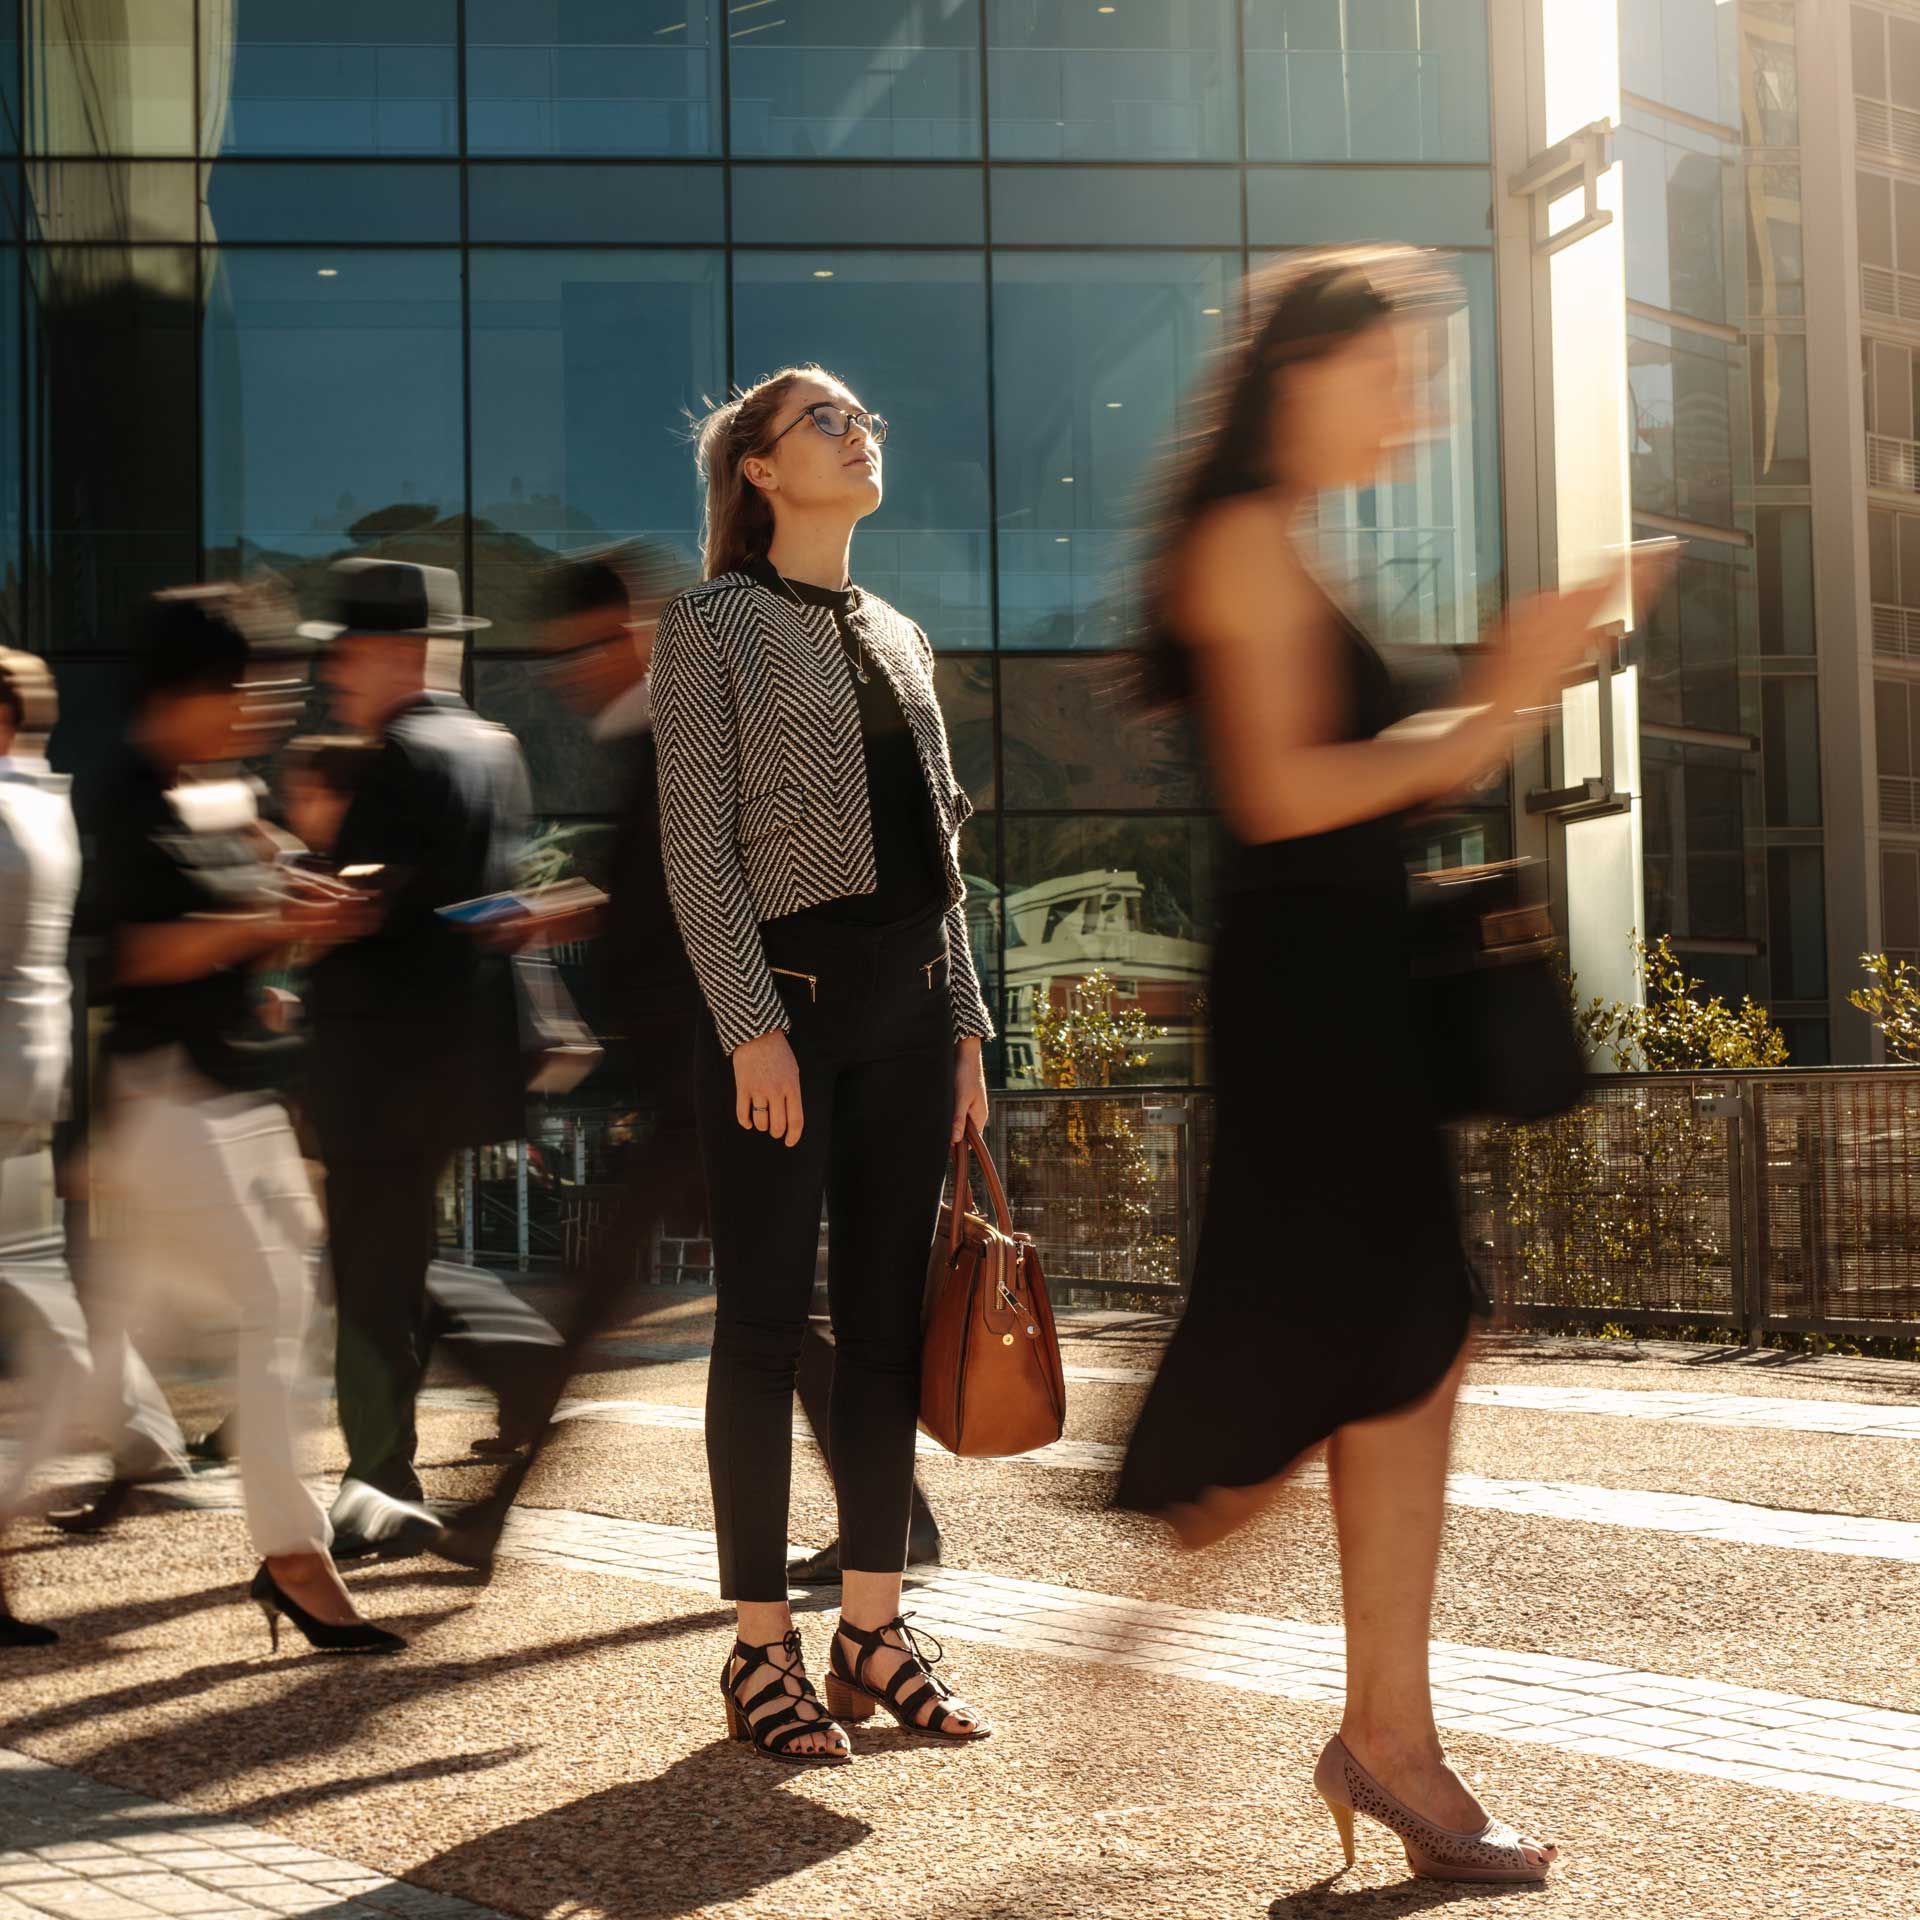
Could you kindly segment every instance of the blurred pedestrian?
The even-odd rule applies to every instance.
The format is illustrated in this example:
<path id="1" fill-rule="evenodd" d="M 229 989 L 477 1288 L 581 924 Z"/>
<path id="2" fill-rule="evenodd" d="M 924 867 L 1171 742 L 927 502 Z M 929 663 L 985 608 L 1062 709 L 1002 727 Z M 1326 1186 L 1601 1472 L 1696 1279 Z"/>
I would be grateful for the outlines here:
<path id="1" fill-rule="evenodd" d="M 260 1022 L 252 974 L 284 949 L 352 937 L 362 917 L 357 907 L 290 886 L 259 854 L 251 786 L 222 772 L 245 738 L 250 606 L 238 588 L 214 586 L 158 593 L 148 605 L 138 705 L 100 817 L 97 892 L 111 944 L 112 1017 L 104 1121 L 92 1168 L 112 1222 L 101 1265 L 101 1317 L 114 1336 L 154 1350 L 178 1340 L 195 1317 L 213 1319 L 237 1336 L 238 1444 L 248 1530 L 263 1559 L 251 1589 L 275 1636 L 285 1615 L 315 1647 L 342 1652 L 392 1651 L 404 1643 L 359 1618 L 330 1558 L 328 1520 L 301 1477 L 295 1404 L 299 1348 L 310 1308 L 308 1260 L 319 1216 L 279 1091 L 294 1044 Z"/>
<path id="2" fill-rule="evenodd" d="M 658 624 L 651 687 L 659 752 L 663 855 L 670 896 L 706 1006 L 696 1071 L 696 1101 L 711 1204 L 717 1313 L 705 1419 L 724 1595 L 736 1601 L 740 1632 L 721 1676 L 730 1730 L 781 1759 L 847 1759 L 843 1719 L 866 1719 L 883 1703 L 905 1727 L 967 1740 L 990 1729 L 929 1670 L 940 1653 L 901 1614 L 919 1394 L 921 1311 L 927 1262 L 951 1144 L 987 1111 L 980 1047 L 992 1030 L 968 942 L 956 844 L 970 805 L 955 779 L 925 634 L 848 575 L 852 533 L 880 503 L 885 422 L 822 368 L 785 369 L 707 415 L 697 443 L 707 497 L 703 584 L 669 602 Z M 823 1197 L 829 1220 L 829 1298 L 836 1343 L 829 1424 L 843 1567 L 843 1608 L 831 1651 L 826 1712 L 812 1690 L 789 1605 L 786 1558 L 795 1374 L 812 1293 Z"/>
<path id="3" fill-rule="evenodd" d="M 510 732 L 479 720 L 453 692 L 427 688 L 428 644 L 487 624 L 460 613 L 458 578 L 448 569 L 355 557 L 331 568 L 331 617 L 302 630 L 329 645 L 322 667 L 340 723 L 374 741 L 331 850 L 340 876 L 366 885 L 380 900 L 380 919 L 368 935 L 323 954 L 310 975 L 312 1047 L 305 1084 L 307 1108 L 325 1166 L 329 1244 L 338 1322 L 336 1392 L 350 1463 L 334 1513 L 340 1555 L 416 1553 L 439 1539 L 416 1469 L 415 1401 L 435 1339 L 461 1335 L 463 1365 L 497 1395 L 505 1428 L 527 1432 L 559 1355 L 559 1336 L 492 1274 L 435 1262 L 437 1190 L 458 1149 L 524 1138 L 527 1071 L 513 961 L 440 910 L 515 887 L 530 808 L 525 764 Z"/>
<path id="4" fill-rule="evenodd" d="M 1511 609 L 1455 712 L 1391 732 L 1403 712 L 1380 654 L 1318 584 L 1295 541 L 1322 496 L 1377 485 L 1419 428 L 1411 379 L 1418 329 L 1457 297 L 1426 254 L 1384 247 L 1291 256 L 1248 281 L 1242 333 L 1221 349 L 1167 479 L 1167 516 L 1150 582 L 1150 692 L 1196 705 L 1221 805 L 1240 852 L 1215 951 L 1210 1001 L 1217 1069 L 1217 1136 L 1191 1300 L 1127 1451 L 1118 1504 L 1166 1515 L 1190 1547 L 1209 1543 L 1259 1513 L 1304 1454 L 1326 1441 L 1348 1629 L 1346 1713 L 1315 1774 L 1352 1859 L 1352 1814 L 1363 1811 L 1401 1836 L 1414 1871 L 1447 1880 L 1544 1880 L 1556 1851 L 1491 1818 L 1444 1759 L 1432 1711 L 1428 1641 L 1451 1425 L 1472 1300 L 1445 1151 L 1409 1015 L 1411 946 L 1402 818 L 1502 763 L 1521 715 L 1549 699 L 1590 645 L 1599 593 L 1546 597 Z"/>

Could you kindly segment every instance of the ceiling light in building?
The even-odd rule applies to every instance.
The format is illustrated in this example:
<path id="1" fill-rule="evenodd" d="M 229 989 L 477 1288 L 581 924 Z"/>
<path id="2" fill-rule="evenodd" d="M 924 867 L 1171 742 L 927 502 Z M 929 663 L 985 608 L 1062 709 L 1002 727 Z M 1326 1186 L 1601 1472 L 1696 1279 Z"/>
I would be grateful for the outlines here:
<path id="1" fill-rule="evenodd" d="M 1107 410 L 1121 410 L 1124 403 L 1118 401 L 1105 403 Z"/>
<path id="2" fill-rule="evenodd" d="M 1055 541 L 1056 544 L 1066 544 L 1070 543 L 1070 536 L 1056 536 Z"/>
<path id="3" fill-rule="evenodd" d="M 815 269 L 813 273 L 813 277 L 820 280 L 831 279 L 834 275 L 834 271 L 829 269 Z"/>
<path id="4" fill-rule="evenodd" d="M 1096 12 L 1103 15 L 1110 15 L 1116 12 L 1116 8 L 1112 5 L 1101 5 L 1096 8 Z"/>
<path id="5" fill-rule="evenodd" d="M 1074 484 L 1074 476 L 1069 475 L 1061 477 L 1061 484 Z"/>
<path id="6" fill-rule="evenodd" d="M 316 270 L 318 277 L 329 278 L 338 277 L 338 270 L 330 267 L 324 267 Z"/>
<path id="7" fill-rule="evenodd" d="M 1221 314 L 1222 308 L 1215 306 L 1210 306 L 1202 309 L 1203 315 L 1212 316 L 1217 316 Z"/>
<path id="8" fill-rule="evenodd" d="M 684 21 L 654 30 L 656 38 L 675 32 L 685 30 L 687 23 Z"/>

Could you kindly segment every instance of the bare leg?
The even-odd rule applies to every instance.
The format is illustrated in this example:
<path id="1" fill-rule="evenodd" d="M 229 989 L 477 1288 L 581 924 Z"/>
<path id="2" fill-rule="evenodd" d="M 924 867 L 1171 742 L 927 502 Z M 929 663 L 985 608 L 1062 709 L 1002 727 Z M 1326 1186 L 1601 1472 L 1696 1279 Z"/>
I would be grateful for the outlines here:
<path id="1" fill-rule="evenodd" d="M 1454 1405 L 1465 1368 L 1465 1352 L 1427 1400 L 1394 1415 L 1341 1428 L 1328 1446 L 1328 1464 L 1341 1560 L 1347 1651 L 1347 1701 L 1340 1734 L 1359 1762 L 1402 1801 L 1445 1828 L 1470 1832 L 1484 1825 L 1487 1813 L 1445 1761 L 1432 1708 L 1429 1666 L 1431 1608 L 1444 1519 L 1445 1488 Z M 1555 1849 L 1528 1841 L 1528 1853 L 1540 1864 L 1553 1859 Z"/>
<path id="2" fill-rule="evenodd" d="M 737 1604 L 739 1641 L 763 1650 L 758 1667 L 750 1672 L 740 1692 L 746 1700 L 763 1691 L 777 1675 L 803 1672 L 800 1657 L 781 1645 L 793 1626 L 790 1606 L 785 1602 L 741 1602 Z M 848 1747 L 844 1732 L 826 1718 L 824 1707 L 798 1706 L 802 1718 L 821 1717 L 822 1732 L 804 1734 L 790 1744 L 789 1752 L 819 1755 L 844 1754 Z M 750 1718 L 756 1721 L 777 1716 L 785 1710 L 781 1699 L 774 1698 Z M 793 1687 L 787 1688 L 790 1697 L 795 1697 Z"/>

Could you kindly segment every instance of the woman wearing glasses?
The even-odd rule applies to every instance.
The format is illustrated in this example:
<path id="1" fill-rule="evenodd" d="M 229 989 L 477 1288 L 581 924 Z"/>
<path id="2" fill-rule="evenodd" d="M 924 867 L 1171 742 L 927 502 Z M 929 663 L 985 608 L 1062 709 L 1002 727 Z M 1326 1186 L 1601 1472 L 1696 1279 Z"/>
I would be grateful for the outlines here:
<path id="1" fill-rule="evenodd" d="M 669 602 L 658 623 L 651 682 L 660 776 L 662 848 L 670 896 L 710 1017 L 695 1084 L 711 1202 L 717 1315 L 705 1417 L 723 1593 L 737 1603 L 740 1632 L 721 1675 L 730 1732 L 783 1760 L 845 1761 L 851 1750 L 840 1720 L 864 1720 L 883 1704 L 905 1728 L 970 1741 L 990 1730 L 929 1671 L 940 1650 L 907 1628 L 901 1610 L 919 1387 L 921 1299 L 949 1146 L 988 1110 L 980 1049 L 992 1030 L 969 950 L 956 842 L 972 807 L 954 777 L 926 636 L 894 608 L 850 583 L 852 533 L 881 503 L 885 423 L 821 367 L 782 370 L 709 414 L 698 430 L 698 465 L 706 487 L 703 584 Z M 843 1608 L 830 1650 L 825 1707 L 809 1683 L 787 1599 L 786 1551 L 796 1362 L 810 1304 L 823 1196 L 829 1213 L 829 1300 L 837 1350 L 828 1431 L 840 1518 Z"/>

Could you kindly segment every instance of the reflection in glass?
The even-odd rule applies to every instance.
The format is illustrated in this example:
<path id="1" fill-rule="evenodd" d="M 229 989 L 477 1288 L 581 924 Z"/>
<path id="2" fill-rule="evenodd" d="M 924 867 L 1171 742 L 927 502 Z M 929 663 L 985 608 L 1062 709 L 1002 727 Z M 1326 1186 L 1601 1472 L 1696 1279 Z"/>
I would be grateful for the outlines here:
<path id="1" fill-rule="evenodd" d="M 527 761 L 535 812 L 546 815 L 612 813 L 625 803 L 625 782 L 621 764 L 597 746 L 586 723 L 553 689 L 539 661 L 479 658 L 473 663 L 473 706 L 481 716 L 509 728 L 516 736 Z M 542 858 L 554 859 L 577 840 L 577 834 L 554 837 Z M 555 880 L 579 869 L 571 863 L 545 876 Z"/>
<path id="2" fill-rule="evenodd" d="M 1204 351 L 1213 341 L 1237 274 L 1237 262 L 1227 254 L 999 254 L 994 267 L 997 486 L 1001 645 L 1066 648 L 1123 645 L 1128 632 L 1132 548 L 1143 510 L 1141 489 Z"/>
<path id="3" fill-rule="evenodd" d="M 1069 989 L 1099 969 L 1112 980 L 1116 1008 L 1135 1008 L 1166 1033 L 1144 1043 L 1145 1064 L 1116 1068 L 1113 1084 L 1177 1084 L 1204 1080 L 1205 987 L 1221 844 L 1217 825 L 1208 818 L 1013 819 L 1005 821 L 1006 1059 L 1009 1088 L 1049 1083 L 1034 1037 L 1037 1009 L 1064 1006 Z"/>
<path id="4" fill-rule="evenodd" d="M 0 645 L 19 647 L 26 643 L 22 589 L 23 479 L 21 468 L 21 335 L 18 319 L 20 311 L 22 256 L 16 249 L 0 249 Z"/>
<path id="5" fill-rule="evenodd" d="M 1668 310 L 1720 323 L 1729 321 L 1725 267 L 1728 246 L 1721 193 L 1733 170 L 1733 153 L 1709 135 L 1639 115 L 1635 123 L 1617 133 L 1626 206 L 1628 292 L 1631 297 Z"/>
<path id="6" fill-rule="evenodd" d="M 1800 169 L 1797 165 L 1753 164 L 1746 167 L 1748 309 L 1755 316 L 1797 316 L 1805 311 Z"/>
<path id="7" fill-rule="evenodd" d="M 1703 542 L 1683 555 L 1659 600 L 1647 610 L 1634 642 L 1642 664 L 1641 703 L 1643 717 L 1649 721 L 1729 733 L 1742 732 L 1740 653 L 1738 642 L 1738 582 L 1732 566 L 1702 555 Z"/>
<path id="8" fill-rule="evenodd" d="M 1767 678 L 1762 683 L 1764 781 L 1767 825 L 1774 827 L 1816 827 L 1821 824 L 1820 755 L 1816 682 L 1811 678 Z"/>
<path id="9" fill-rule="evenodd" d="M 724 277 L 719 255 L 701 252 L 474 251 L 470 262 L 475 611 L 495 622 L 479 645 L 520 646 L 533 641 L 530 572 L 558 550 L 637 536 L 676 552 L 690 577 L 697 571 L 698 496 L 685 432 L 687 415 L 725 387 Z"/>
<path id="10" fill-rule="evenodd" d="M 731 101 L 730 140 L 734 155 L 942 159 L 975 157 L 981 151 L 979 125 L 978 0 L 810 0 L 810 5 L 782 7 L 779 18 L 735 5 L 729 39 Z"/>
<path id="11" fill-rule="evenodd" d="M 991 646 L 987 549 L 986 321 L 983 261 L 976 255 L 821 251 L 791 254 L 738 252 L 734 259 L 734 367 L 736 378 L 748 383 L 791 363 L 817 360 L 849 383 L 857 396 L 892 422 L 884 463 L 885 503 L 860 529 L 853 555 L 857 580 L 922 625 L 936 649 Z"/>
<path id="12" fill-rule="evenodd" d="M 1891 957 L 1912 962 L 1920 958 L 1920 853 L 1913 849 L 1882 846 L 1880 860 L 1882 899 L 1882 945 Z"/>
<path id="13" fill-rule="evenodd" d="M 1824 859 L 1818 847 L 1775 847 L 1768 850 L 1769 956 L 1774 997 L 1784 1000 L 1820 1000 L 1828 993 L 1824 903 Z"/>
<path id="14" fill-rule="evenodd" d="M 1257 160 L 1475 160 L 1490 154 L 1484 0 L 1244 0 L 1247 157 Z"/>
<path id="15" fill-rule="evenodd" d="M 452 154 L 458 147 L 456 0 L 247 0 L 204 9 L 202 151 L 206 154 Z"/>
<path id="16" fill-rule="evenodd" d="M 1646 937 L 1668 933 L 1702 939 L 1746 939 L 1754 933 L 1761 882 L 1756 856 L 1748 854 L 1747 821 L 1757 818 L 1756 771 L 1750 759 L 1734 753 L 1649 739 L 1642 743 L 1645 841 Z"/>
<path id="17" fill-rule="evenodd" d="M 1710 337 L 1632 315 L 1628 319 L 1628 370 L 1633 419 L 1630 459 L 1632 499 L 1637 509 L 1723 526 L 1732 525 L 1734 477 L 1732 467 L 1735 430 L 1734 408 L 1739 396 L 1734 348 Z"/>
<path id="18" fill-rule="evenodd" d="M 1743 0 L 1740 9 L 1743 73 L 1743 137 L 1748 146 L 1792 147 L 1800 143 L 1797 91 L 1797 62 L 1794 0 Z"/>
<path id="19" fill-rule="evenodd" d="M 226 159 L 205 164 L 206 241 L 223 244 L 249 242 L 288 245 L 305 242 L 398 243 L 456 243 L 461 236 L 460 169 L 454 164 L 321 162 L 313 164 Z"/>
<path id="20" fill-rule="evenodd" d="M 1184 6 L 1096 7 L 1083 0 L 988 0 L 990 114 L 994 156 L 1003 159 L 1189 160 L 1238 158 L 1233 0 L 1189 0 Z"/>
<path id="21" fill-rule="evenodd" d="M 211 571 L 234 575 L 265 564 L 288 574 L 308 605 L 327 559 L 348 548 L 458 568 L 464 565 L 459 259 L 455 252 L 328 252 L 324 277 L 313 253 L 226 250 L 210 256 L 204 354 L 206 540 Z"/>
<path id="22" fill-rule="evenodd" d="M 1737 118 L 1735 95 L 1738 83 L 1730 38 L 1737 9 L 1714 0 L 1622 0 L 1620 7 L 1620 82 L 1622 89 L 1723 125 Z M 1730 36 L 1723 49 L 1722 34 Z"/>
<path id="23" fill-rule="evenodd" d="M 994 662 L 986 657 L 945 654 L 935 662 L 935 681 L 957 779 L 978 812 L 997 805 L 994 759 Z"/>
<path id="24" fill-rule="evenodd" d="M 1756 485 L 1805 485 L 1810 483 L 1809 433 L 1807 391 L 1806 342 L 1804 336 L 1768 333 L 1751 339 L 1748 347 L 1752 396 L 1752 430 Z"/>
<path id="25" fill-rule="evenodd" d="M 151 590 L 190 581 L 195 575 L 195 255 L 186 248 L 39 248 L 28 253 L 28 369 L 29 443 L 37 450 L 29 536 L 30 606 L 34 646 L 42 650 L 113 648 L 128 643 L 135 606 Z"/>
<path id="26" fill-rule="evenodd" d="M 998 815 L 984 812 L 975 814 L 962 829 L 959 851 L 960 865 L 967 892 L 965 906 L 970 946 L 985 1001 L 994 1022 L 995 1036 L 983 1048 L 983 1063 L 990 1088 L 1006 1085 L 1002 953 L 1003 925 L 1002 902 L 997 878 L 1000 862 L 1001 825 Z"/>
<path id="27" fill-rule="evenodd" d="M 154 157 L 194 153 L 193 100 L 194 0 L 135 0 L 116 6 L 39 5 L 31 10 L 25 28 L 27 84 L 26 150 L 33 153 L 79 156 L 134 155 Z"/>
<path id="28" fill-rule="evenodd" d="M 1142 716 L 1131 707 L 1126 677 L 1107 660 L 1012 656 L 1002 661 L 1002 725 L 1008 806 L 1051 810 L 1201 807 L 1208 804 L 1192 724 L 1184 717 Z"/>
<path id="29" fill-rule="evenodd" d="M 0 0 L 0 152 L 11 154 L 21 151 L 23 144 L 20 59 L 21 49 L 21 0 Z"/>
<path id="30" fill-rule="evenodd" d="M 1811 515 L 1805 506 L 1762 507 L 1755 512 L 1755 563 L 1760 651 L 1768 655 L 1803 655 L 1815 652 Z M 1920 558 L 1917 554 L 1911 604 L 1920 605 Z M 1872 523 L 1878 516 L 1870 513 L 1870 548 Z"/>
<path id="31" fill-rule="evenodd" d="M 472 153 L 652 156 L 717 153 L 719 54 L 709 6 L 697 0 L 467 0 L 467 140 Z"/>

